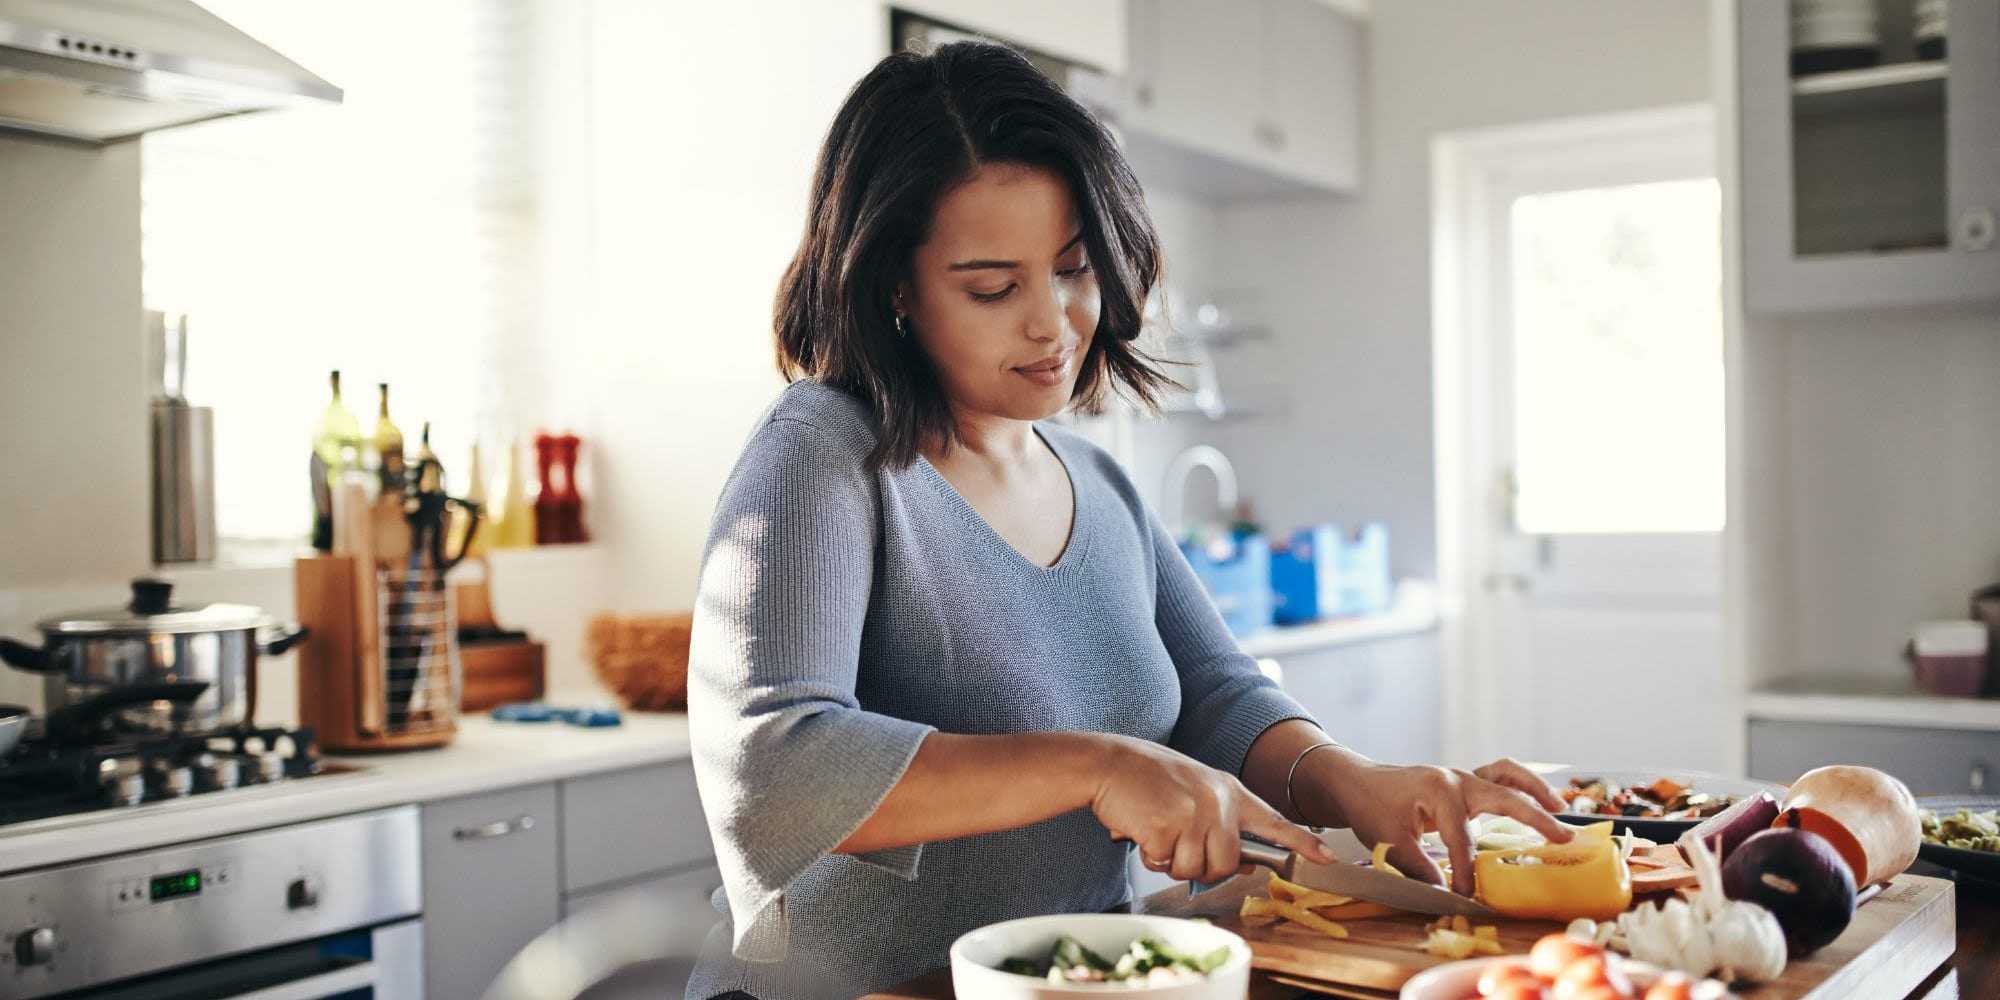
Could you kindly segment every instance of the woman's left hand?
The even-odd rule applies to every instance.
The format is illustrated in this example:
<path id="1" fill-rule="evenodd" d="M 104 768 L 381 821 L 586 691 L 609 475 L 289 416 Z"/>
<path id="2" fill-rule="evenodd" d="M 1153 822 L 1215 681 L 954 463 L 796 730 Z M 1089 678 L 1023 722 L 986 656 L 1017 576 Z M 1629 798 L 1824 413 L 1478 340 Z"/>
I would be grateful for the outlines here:
<path id="1" fill-rule="evenodd" d="M 1347 752 L 1317 754 L 1300 768 L 1298 780 L 1319 794 L 1309 796 L 1302 787 L 1300 801 L 1321 800 L 1364 845 L 1389 844 L 1389 861 L 1405 875 L 1442 885 L 1442 873 L 1421 848 L 1421 835 L 1436 829 L 1449 850 L 1452 889 L 1467 896 L 1474 892 L 1473 845 L 1468 819 L 1483 813 L 1505 815 L 1525 823 L 1555 843 L 1568 842 L 1574 830 L 1550 815 L 1564 806 L 1547 783 L 1520 763 L 1507 758 L 1470 771 L 1434 766 L 1400 766 L 1381 763 Z M 1308 815 L 1320 822 L 1319 811 L 1308 809 Z"/>

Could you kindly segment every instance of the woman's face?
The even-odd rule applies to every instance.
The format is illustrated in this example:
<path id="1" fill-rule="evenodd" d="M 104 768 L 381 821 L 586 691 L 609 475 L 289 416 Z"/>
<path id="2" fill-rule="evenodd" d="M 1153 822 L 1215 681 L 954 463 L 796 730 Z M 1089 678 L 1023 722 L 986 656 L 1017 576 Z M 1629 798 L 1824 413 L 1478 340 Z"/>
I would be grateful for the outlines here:
<path id="1" fill-rule="evenodd" d="M 1067 404 L 1100 317 L 1100 294 L 1082 243 L 1080 226 L 1068 186 L 1042 168 L 1002 164 L 986 166 L 940 200 L 928 240 L 915 251 L 912 277 L 898 290 L 909 331 L 928 355 L 953 409 L 1019 420 L 1039 420 L 1060 412 Z"/>

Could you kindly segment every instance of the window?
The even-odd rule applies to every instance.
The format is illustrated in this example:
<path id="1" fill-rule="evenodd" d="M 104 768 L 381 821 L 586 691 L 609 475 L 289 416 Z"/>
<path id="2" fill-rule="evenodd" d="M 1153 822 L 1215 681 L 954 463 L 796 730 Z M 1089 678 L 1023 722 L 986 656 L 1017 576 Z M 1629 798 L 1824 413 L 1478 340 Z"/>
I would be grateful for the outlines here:
<path id="1" fill-rule="evenodd" d="M 152 134 L 143 139 L 143 256 L 147 305 L 190 315 L 188 394 L 193 403 L 215 407 L 218 528 L 227 539 L 299 539 L 311 525 L 307 472 L 311 433 L 327 399 L 327 371 L 342 370 L 345 403 L 371 428 L 378 382 L 390 383 L 393 415 L 413 449 L 423 421 L 434 422 L 433 442 L 461 491 L 470 443 L 511 429 L 533 304 L 532 258 L 537 224 L 532 193 L 528 0 L 287 0 L 204 0 L 211 10 L 346 90 L 346 103 L 263 113 Z"/>
<path id="2" fill-rule="evenodd" d="M 1512 203 L 1513 399 L 1518 471 L 1518 528 L 1532 534 L 1591 532 L 1713 532 L 1724 522 L 1724 427 L 1719 188 L 1713 177 L 1545 193 L 1520 197 Z"/>

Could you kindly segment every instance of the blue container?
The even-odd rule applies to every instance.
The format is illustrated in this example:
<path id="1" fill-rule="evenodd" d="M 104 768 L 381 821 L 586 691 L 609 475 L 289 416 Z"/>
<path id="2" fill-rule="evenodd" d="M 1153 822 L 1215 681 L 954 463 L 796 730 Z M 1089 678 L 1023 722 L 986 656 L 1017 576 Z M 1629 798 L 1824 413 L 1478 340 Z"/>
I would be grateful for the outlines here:
<path id="1" fill-rule="evenodd" d="M 1257 534 L 1223 537 L 1205 547 L 1182 541 L 1181 549 L 1232 633 L 1244 636 L 1272 625 L 1271 553 L 1268 541 Z"/>
<path id="2" fill-rule="evenodd" d="M 1342 549 L 1342 541 L 1338 529 L 1331 525 L 1319 525 L 1298 531 L 1280 548 L 1272 552 L 1270 581 L 1273 598 L 1273 620 L 1280 625 L 1302 624 L 1339 613 Z"/>
<path id="3" fill-rule="evenodd" d="M 1353 540 L 1342 547 L 1340 572 L 1341 586 L 1340 605 L 1344 614 L 1367 614 L 1385 611 L 1393 605 L 1393 590 L 1389 560 L 1389 539 L 1386 527 L 1378 523 L 1365 525 Z"/>
<path id="4" fill-rule="evenodd" d="M 1274 603 L 1273 619 L 1279 625 L 1295 625 L 1325 618 L 1371 614 L 1387 610 L 1393 602 L 1386 527 L 1379 524 L 1367 524 L 1352 540 L 1346 539 L 1335 525 L 1323 524 L 1300 530 L 1271 555 L 1270 585 Z"/>

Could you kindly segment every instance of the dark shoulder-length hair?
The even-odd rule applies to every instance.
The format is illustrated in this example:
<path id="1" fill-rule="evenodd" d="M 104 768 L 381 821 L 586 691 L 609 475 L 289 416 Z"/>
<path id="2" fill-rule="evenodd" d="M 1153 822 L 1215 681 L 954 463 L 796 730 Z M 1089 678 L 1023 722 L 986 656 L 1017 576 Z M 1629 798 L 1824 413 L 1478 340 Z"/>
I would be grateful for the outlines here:
<path id="1" fill-rule="evenodd" d="M 1046 169 L 1067 182 L 1102 299 L 1099 325 L 1079 368 L 1071 406 L 1100 413 L 1109 392 L 1120 391 L 1149 408 L 1171 381 L 1137 345 L 1146 300 L 1161 273 L 1161 251 L 1138 184 L 1112 133 L 1018 52 L 990 43 L 958 41 L 925 54 L 899 53 L 882 60 L 851 90 L 829 129 L 818 161 L 804 235 L 779 287 L 775 312 L 778 365 L 788 379 L 810 376 L 860 399 L 872 409 L 881 433 L 869 467 L 906 467 L 927 444 L 950 448 L 958 442 L 957 427 L 928 360 L 913 337 L 898 337 L 892 304 L 899 282 L 910 277 L 915 249 L 924 242 L 941 196 L 988 164 L 1019 164 Z"/>

